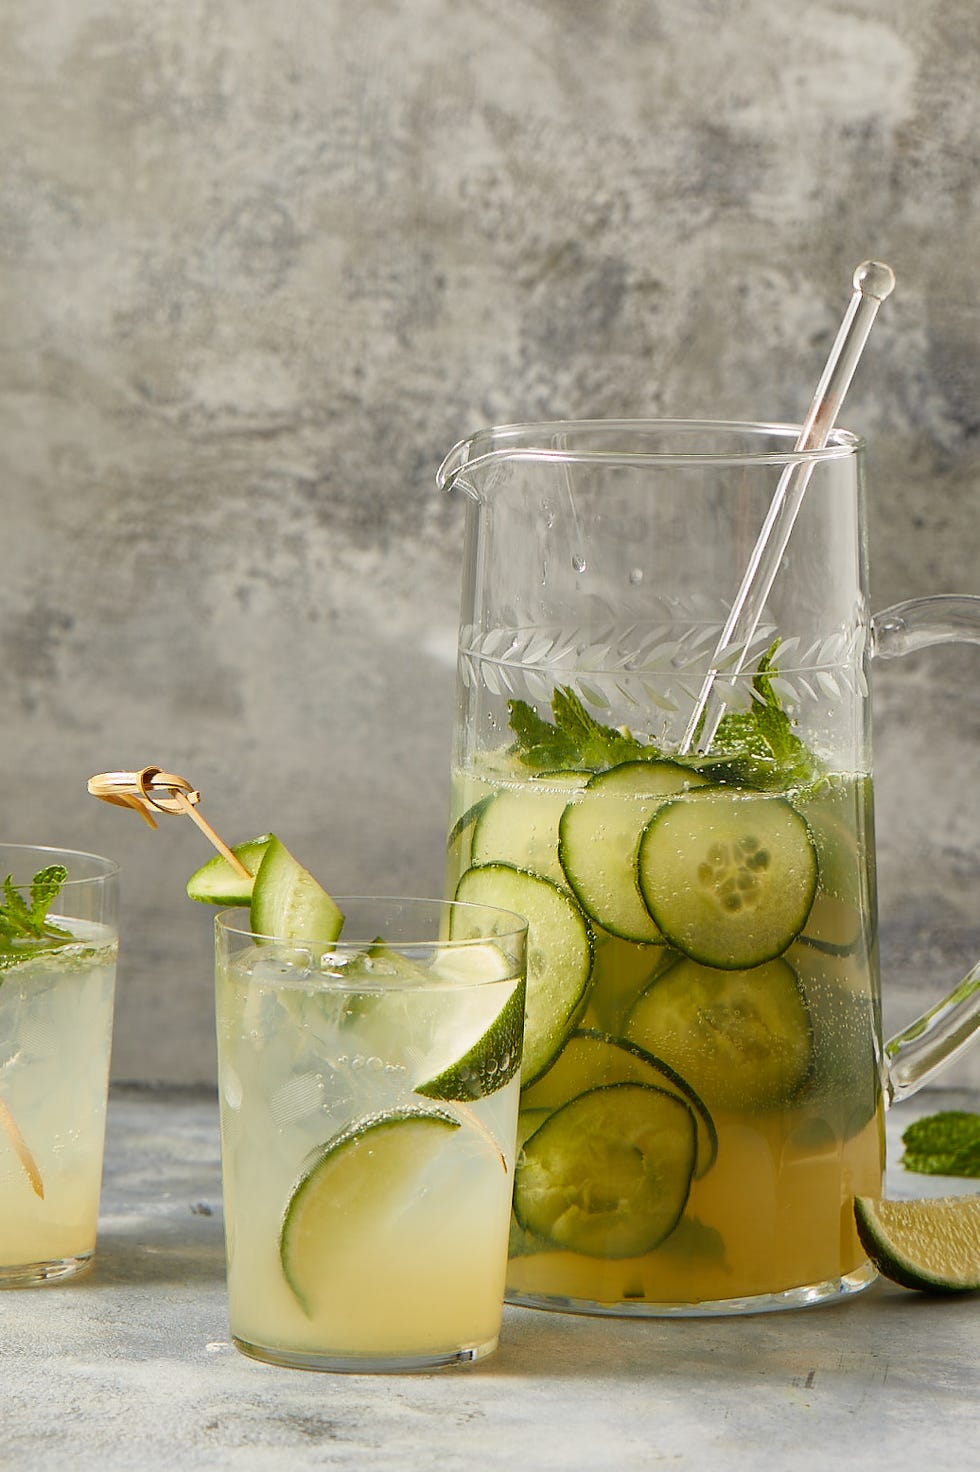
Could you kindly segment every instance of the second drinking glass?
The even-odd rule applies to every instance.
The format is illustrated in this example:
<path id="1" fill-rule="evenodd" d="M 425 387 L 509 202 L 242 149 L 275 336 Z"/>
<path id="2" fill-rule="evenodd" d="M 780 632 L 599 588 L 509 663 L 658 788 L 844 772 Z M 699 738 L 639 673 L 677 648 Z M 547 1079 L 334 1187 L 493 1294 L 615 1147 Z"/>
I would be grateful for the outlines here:
<path id="1" fill-rule="evenodd" d="M 326 945 L 256 935 L 245 911 L 227 911 L 216 918 L 216 987 L 220 1101 L 230 1320 L 234 1342 L 246 1354 L 281 1365 L 324 1370 L 411 1370 L 482 1359 L 497 1345 L 501 1319 L 513 1174 L 523 1025 L 526 924 L 522 918 L 492 908 L 422 900 L 341 898 L 345 940 Z"/>

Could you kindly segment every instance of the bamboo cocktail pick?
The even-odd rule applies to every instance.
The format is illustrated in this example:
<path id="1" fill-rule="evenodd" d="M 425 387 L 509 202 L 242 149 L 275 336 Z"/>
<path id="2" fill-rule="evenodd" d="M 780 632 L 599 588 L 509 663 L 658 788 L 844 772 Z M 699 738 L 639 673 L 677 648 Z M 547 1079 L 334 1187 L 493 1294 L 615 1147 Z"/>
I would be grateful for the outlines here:
<path id="1" fill-rule="evenodd" d="M 96 775 L 90 778 L 87 785 L 90 794 L 106 802 L 134 810 L 153 828 L 157 828 L 156 813 L 186 815 L 193 821 L 239 876 L 246 879 L 254 877 L 197 810 L 202 796 L 184 777 L 165 772 L 158 767 L 149 766 L 137 771 L 114 771 Z"/>
<path id="2" fill-rule="evenodd" d="M 41 1199 L 45 1198 L 42 1178 L 35 1160 L 21 1133 L 6 1103 L 0 1097 L 0 1123 L 9 1136 L 12 1146 L 22 1165 L 34 1192 Z"/>

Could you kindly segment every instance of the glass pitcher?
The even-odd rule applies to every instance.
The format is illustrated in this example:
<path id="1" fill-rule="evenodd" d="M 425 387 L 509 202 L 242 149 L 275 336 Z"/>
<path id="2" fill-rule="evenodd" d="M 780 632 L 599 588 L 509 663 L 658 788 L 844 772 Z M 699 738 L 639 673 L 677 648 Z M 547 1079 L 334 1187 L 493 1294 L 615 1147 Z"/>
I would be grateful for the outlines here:
<path id="1" fill-rule="evenodd" d="M 869 661 L 952 640 L 980 641 L 980 597 L 935 596 L 869 616 L 862 441 L 839 429 L 820 452 L 795 453 L 796 426 L 734 423 L 595 421 L 490 428 L 455 446 L 439 470 L 438 485 L 467 497 L 448 893 L 521 913 L 529 919 L 528 993 L 508 1291 L 509 1301 L 571 1311 L 640 1315 L 731 1313 L 812 1304 L 861 1291 L 876 1276 L 854 1230 L 853 1196 L 880 1194 L 884 1161 L 883 1111 L 960 1052 L 980 1023 L 980 967 L 900 1038 L 881 1043 L 868 677 Z M 808 478 L 798 517 L 751 641 L 720 661 L 715 652 L 781 474 L 796 463 Z M 710 741 L 688 728 L 710 672 L 719 706 Z"/>

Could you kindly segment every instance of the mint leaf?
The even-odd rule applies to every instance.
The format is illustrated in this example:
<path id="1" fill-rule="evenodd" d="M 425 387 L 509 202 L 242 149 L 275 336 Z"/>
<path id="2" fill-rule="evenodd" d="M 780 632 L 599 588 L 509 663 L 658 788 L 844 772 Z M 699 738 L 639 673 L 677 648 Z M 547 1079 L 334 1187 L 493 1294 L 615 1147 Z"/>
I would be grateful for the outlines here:
<path id="1" fill-rule="evenodd" d="M 517 738 L 513 748 L 525 765 L 535 770 L 554 770 L 574 766 L 576 754 L 570 742 L 557 726 L 541 718 L 527 702 L 512 699 L 508 705 L 510 726 Z"/>
<path id="2" fill-rule="evenodd" d="M 917 1120 L 904 1131 L 902 1140 L 906 1150 L 901 1160 L 906 1169 L 918 1173 L 980 1178 L 980 1114 L 964 1111 L 945 1111 Z"/>
<path id="3" fill-rule="evenodd" d="M 620 762 L 658 755 L 655 749 L 640 742 L 627 731 L 605 726 L 593 718 L 570 686 L 555 688 L 552 699 L 554 724 L 542 718 L 525 701 L 513 700 L 509 702 L 509 721 L 516 738 L 512 749 L 526 766 L 538 771 L 580 769 L 601 770 Z"/>
<path id="4" fill-rule="evenodd" d="M 68 878 L 68 871 L 63 865 L 55 864 L 44 868 L 34 875 L 30 889 L 31 916 L 36 925 L 43 926 L 50 905 L 60 892 Z"/>
<path id="5" fill-rule="evenodd" d="M 779 643 L 776 639 L 761 659 L 753 680 L 754 700 L 748 711 L 727 713 L 719 722 L 708 760 L 712 776 L 762 788 L 784 788 L 810 782 L 819 774 L 819 766 L 814 756 L 796 734 L 772 686 L 772 675 L 776 673 L 775 656 Z"/>
<path id="6" fill-rule="evenodd" d="M 625 730 L 604 725 L 592 717 L 571 687 L 557 686 L 552 697 L 553 723 L 541 717 L 526 701 L 509 701 L 509 720 L 516 739 L 511 750 L 532 770 L 604 770 L 621 762 L 668 757 L 703 773 L 715 781 L 779 790 L 810 783 L 822 772 L 818 761 L 796 734 L 772 686 L 778 639 L 761 659 L 753 680 L 754 698 L 750 709 L 723 715 L 710 750 L 706 755 L 680 755 L 665 751 L 652 741 L 644 742 Z"/>
<path id="7" fill-rule="evenodd" d="M 38 933 L 29 907 L 12 883 L 12 876 L 8 875 L 4 881 L 3 888 L 5 904 L 0 908 L 0 915 L 4 918 L 12 933 L 31 936 Z"/>
<path id="8" fill-rule="evenodd" d="M 576 747 L 584 767 L 601 768 L 650 754 L 650 750 L 628 732 L 601 724 L 590 715 L 571 687 L 557 687 L 553 695 L 552 703 L 556 724 Z"/>
<path id="9" fill-rule="evenodd" d="M 47 918 L 48 909 L 67 879 L 67 870 L 62 865 L 51 865 L 37 872 L 31 883 L 29 901 L 25 899 L 13 883 L 11 874 L 5 877 L 2 888 L 3 901 L 0 905 L 0 971 L 39 951 L 56 948 L 73 939 L 70 932 L 56 925 Z"/>

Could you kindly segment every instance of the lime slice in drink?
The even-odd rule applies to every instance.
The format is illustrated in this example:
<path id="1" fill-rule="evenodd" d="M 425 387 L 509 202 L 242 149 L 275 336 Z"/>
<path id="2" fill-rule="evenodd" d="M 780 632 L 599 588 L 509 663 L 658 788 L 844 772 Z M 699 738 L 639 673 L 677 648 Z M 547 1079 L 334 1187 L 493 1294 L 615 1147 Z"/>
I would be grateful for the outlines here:
<path id="1" fill-rule="evenodd" d="M 398 1208 L 417 1189 L 424 1170 L 460 1126 L 460 1120 L 440 1111 L 403 1108 L 363 1120 L 324 1145 L 293 1191 L 285 1210 L 278 1247 L 285 1280 L 310 1318 L 329 1305 L 338 1272 L 346 1272 L 345 1264 L 362 1259 L 366 1237 L 386 1238 L 385 1225 L 391 1223 L 389 1250 L 397 1245 L 396 1219 Z"/>
<path id="2" fill-rule="evenodd" d="M 344 970 L 346 1017 L 357 1020 L 364 1048 L 404 1067 L 415 1092 L 428 1098 L 465 1101 L 482 1098 L 506 1086 L 520 1067 L 525 988 L 502 950 L 492 942 L 478 940 L 435 949 L 430 958 L 420 946 L 418 960 L 379 939 L 355 957 Z"/>
<path id="3" fill-rule="evenodd" d="M 905 1287 L 935 1293 L 958 1293 L 980 1289 L 980 1195 L 901 1201 L 878 1200 L 868 1197 L 855 1197 L 854 1210 L 858 1236 L 872 1261 L 882 1274 Z"/>
<path id="4" fill-rule="evenodd" d="M 428 1098 L 464 1101 L 485 1097 L 505 1086 L 520 1069 L 525 995 L 524 985 L 516 985 L 507 1000 L 488 1026 L 484 1027 L 477 1038 L 460 1052 L 461 1030 L 468 1021 L 477 1020 L 480 1014 L 472 1008 L 461 1007 L 460 1030 L 442 1044 L 454 1059 L 415 1088 L 415 1092 Z"/>

